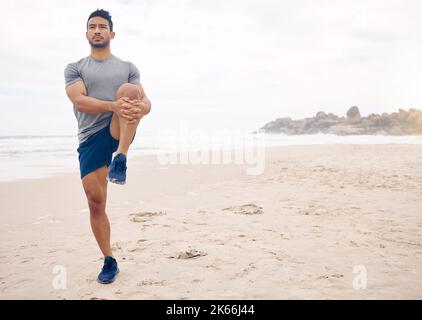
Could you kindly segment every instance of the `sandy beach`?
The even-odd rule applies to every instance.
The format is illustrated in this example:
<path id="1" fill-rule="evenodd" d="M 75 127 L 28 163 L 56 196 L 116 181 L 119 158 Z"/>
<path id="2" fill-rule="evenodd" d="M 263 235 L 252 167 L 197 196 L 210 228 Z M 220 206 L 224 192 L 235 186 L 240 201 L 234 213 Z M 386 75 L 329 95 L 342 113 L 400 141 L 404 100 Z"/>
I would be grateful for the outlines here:
<path id="1" fill-rule="evenodd" d="M 422 299 L 422 145 L 388 145 L 332 145 L 267 147 L 265 172 L 258 176 L 247 175 L 245 165 L 232 164 L 208 165 L 161 165 L 155 156 L 144 156 L 128 163 L 128 183 L 124 186 L 108 184 L 107 212 L 111 223 L 114 254 L 119 263 L 120 273 L 112 285 L 97 284 L 96 278 L 102 266 L 102 257 L 90 229 L 88 208 L 78 171 L 48 178 L 0 183 L 1 204 L 0 239 L 0 299 L 49 299 Z M 65 287 L 55 285 L 59 274 L 66 277 Z"/>

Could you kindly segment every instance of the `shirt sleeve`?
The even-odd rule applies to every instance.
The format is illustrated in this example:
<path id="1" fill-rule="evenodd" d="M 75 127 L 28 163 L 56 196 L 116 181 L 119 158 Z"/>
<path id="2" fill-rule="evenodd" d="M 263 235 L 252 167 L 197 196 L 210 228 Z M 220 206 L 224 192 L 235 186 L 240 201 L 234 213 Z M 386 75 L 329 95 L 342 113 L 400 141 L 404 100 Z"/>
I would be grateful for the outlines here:
<path id="1" fill-rule="evenodd" d="M 77 67 L 76 63 L 71 63 L 67 65 L 64 71 L 65 83 L 65 87 L 67 87 L 73 84 L 78 81 L 83 81 Z"/>
<path id="2" fill-rule="evenodd" d="M 129 73 L 128 82 L 134 84 L 140 84 L 140 74 L 138 69 L 133 63 L 129 62 Z"/>

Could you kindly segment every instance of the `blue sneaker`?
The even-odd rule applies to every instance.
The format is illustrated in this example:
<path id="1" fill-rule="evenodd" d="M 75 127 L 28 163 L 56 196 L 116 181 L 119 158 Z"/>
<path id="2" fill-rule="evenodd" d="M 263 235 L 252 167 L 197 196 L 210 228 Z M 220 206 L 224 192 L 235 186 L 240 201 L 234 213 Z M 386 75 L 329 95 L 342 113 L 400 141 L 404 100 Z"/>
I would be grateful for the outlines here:
<path id="1" fill-rule="evenodd" d="M 113 183 L 124 185 L 126 182 L 126 170 L 127 168 L 126 163 L 127 159 L 125 154 L 119 153 L 114 158 L 110 166 L 109 171 L 107 178 L 107 180 Z"/>
<path id="2" fill-rule="evenodd" d="M 98 276 L 98 282 L 105 284 L 111 283 L 115 280 L 116 276 L 119 272 L 119 271 L 116 259 L 110 256 L 106 256 L 104 260 L 104 265 L 102 269 L 102 270 Z"/>

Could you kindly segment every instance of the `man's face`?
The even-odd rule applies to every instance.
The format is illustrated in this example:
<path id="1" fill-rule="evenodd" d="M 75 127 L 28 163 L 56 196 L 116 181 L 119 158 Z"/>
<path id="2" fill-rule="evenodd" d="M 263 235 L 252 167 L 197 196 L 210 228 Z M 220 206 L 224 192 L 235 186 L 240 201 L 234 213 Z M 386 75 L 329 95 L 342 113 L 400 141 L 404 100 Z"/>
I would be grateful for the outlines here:
<path id="1" fill-rule="evenodd" d="M 114 38 L 115 33 L 110 31 L 109 25 L 107 20 L 101 17 L 92 17 L 88 22 L 88 28 L 86 33 L 86 37 L 89 43 L 92 47 L 99 48 L 103 48 L 109 46 L 110 40 Z"/>

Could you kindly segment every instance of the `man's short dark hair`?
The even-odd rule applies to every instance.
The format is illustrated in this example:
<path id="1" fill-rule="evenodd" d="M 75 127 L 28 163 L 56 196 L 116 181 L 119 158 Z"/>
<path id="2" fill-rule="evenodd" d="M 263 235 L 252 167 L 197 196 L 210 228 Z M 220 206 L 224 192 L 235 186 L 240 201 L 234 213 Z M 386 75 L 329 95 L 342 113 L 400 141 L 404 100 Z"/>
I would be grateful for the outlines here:
<path id="1" fill-rule="evenodd" d="M 87 29 L 88 27 L 88 21 L 93 17 L 97 17 L 95 16 L 101 17 L 107 20 L 109 24 L 110 31 L 113 31 L 113 23 L 110 15 L 109 12 L 102 9 L 97 9 L 96 11 L 92 12 L 88 18 L 87 23 Z"/>

